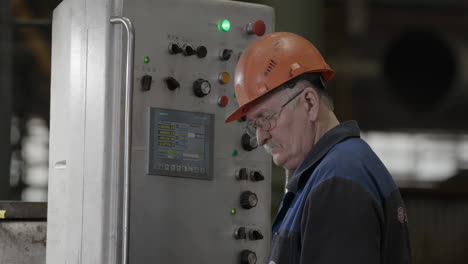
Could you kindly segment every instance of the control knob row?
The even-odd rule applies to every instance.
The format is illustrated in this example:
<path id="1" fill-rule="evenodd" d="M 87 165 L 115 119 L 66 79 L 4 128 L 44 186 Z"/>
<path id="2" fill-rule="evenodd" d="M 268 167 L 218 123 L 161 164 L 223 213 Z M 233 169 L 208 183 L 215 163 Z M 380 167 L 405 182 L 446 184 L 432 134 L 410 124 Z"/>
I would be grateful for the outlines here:
<path id="1" fill-rule="evenodd" d="M 207 80 L 201 79 L 197 79 L 193 84 L 193 90 L 195 95 L 199 97 L 203 97 L 209 94 L 211 90 L 211 84 Z M 176 79 L 172 77 L 165 77 L 164 81 L 168 89 L 172 91 L 180 87 L 180 83 Z M 148 75 L 144 75 L 141 80 L 142 90 L 145 91 L 149 91 L 151 88 L 152 76 Z M 221 107 L 226 107 L 229 102 L 229 98 L 226 96 L 220 96 L 217 103 Z"/>
<path id="2" fill-rule="evenodd" d="M 199 97 L 203 97 L 207 95 L 211 92 L 211 84 L 206 80 L 200 78 L 193 82 L 193 90 L 195 95 Z M 164 79 L 164 80 L 169 90 L 174 90 L 180 87 L 180 83 L 174 78 L 172 77 L 168 77 Z M 146 75 L 142 78 L 142 86 L 145 87 L 145 84 L 151 82 L 151 79 L 147 80 Z M 221 103 L 225 103 L 227 104 L 224 99 Z"/>
<path id="3" fill-rule="evenodd" d="M 175 54 L 182 53 L 184 56 L 188 56 L 197 55 L 197 57 L 202 58 L 206 57 L 207 53 L 207 48 L 204 46 L 200 46 L 195 49 L 192 45 L 188 44 L 184 44 L 181 48 L 179 44 L 175 43 L 170 43 L 168 48 L 170 54 Z"/>
<path id="4" fill-rule="evenodd" d="M 241 168 L 240 170 L 236 171 L 235 175 L 236 179 L 241 180 L 248 180 L 250 177 L 250 180 L 255 182 L 258 181 L 263 181 L 265 178 L 263 174 L 259 171 L 253 170 L 255 171 L 250 171 L 250 173 L 249 173 L 247 168 Z"/>
<path id="5" fill-rule="evenodd" d="M 188 56 L 197 55 L 197 57 L 202 58 L 206 57 L 207 53 L 207 48 L 204 46 L 200 46 L 195 49 L 192 45 L 188 44 L 185 44 L 181 47 L 179 44 L 175 43 L 170 43 L 168 47 L 169 53 L 172 54 L 177 54 L 181 53 L 185 56 Z M 230 59 L 233 52 L 233 50 L 231 49 L 222 49 L 219 53 L 219 59 L 223 61 L 226 61 Z"/>
<path id="6" fill-rule="evenodd" d="M 252 229 L 247 232 L 247 228 L 245 227 L 240 227 L 236 229 L 234 233 L 234 237 L 237 239 L 245 239 L 249 238 L 249 240 L 260 240 L 264 238 L 264 237 L 261 232 L 257 229 Z"/>

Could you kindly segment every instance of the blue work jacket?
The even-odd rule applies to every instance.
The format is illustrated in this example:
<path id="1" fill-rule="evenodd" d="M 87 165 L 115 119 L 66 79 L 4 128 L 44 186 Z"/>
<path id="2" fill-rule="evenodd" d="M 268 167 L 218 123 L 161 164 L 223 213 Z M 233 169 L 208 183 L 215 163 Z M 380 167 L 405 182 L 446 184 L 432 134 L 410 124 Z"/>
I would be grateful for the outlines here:
<path id="1" fill-rule="evenodd" d="M 411 257 L 406 210 L 399 191 L 387 169 L 368 145 L 360 137 L 360 131 L 356 121 L 347 121 L 328 131 L 310 151 L 298 167 L 287 186 L 288 191 L 283 198 L 280 208 L 273 225 L 273 233 L 269 264 L 406 264 L 411 262 Z"/>

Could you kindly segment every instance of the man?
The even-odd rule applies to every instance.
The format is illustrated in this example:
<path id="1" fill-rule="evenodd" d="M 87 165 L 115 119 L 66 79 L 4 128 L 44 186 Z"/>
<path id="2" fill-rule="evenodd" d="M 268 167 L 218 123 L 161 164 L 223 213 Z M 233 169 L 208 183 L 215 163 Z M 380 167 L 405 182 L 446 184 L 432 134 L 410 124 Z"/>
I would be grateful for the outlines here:
<path id="1" fill-rule="evenodd" d="M 289 33 L 272 33 L 257 40 L 244 51 L 237 65 L 235 76 L 236 97 L 240 107 L 226 119 L 226 123 L 247 116 L 247 132 L 256 138 L 259 145 L 272 155 L 274 163 L 294 173 L 287 186 L 288 191 L 283 198 L 278 214 L 274 222 L 269 264 L 340 264 L 344 263 L 375 264 L 382 263 L 397 264 L 411 262 L 405 207 L 398 189 L 385 167 L 368 145 L 361 139 L 358 125 L 354 120 L 340 124 L 333 112 L 333 103 L 325 88 L 325 83 L 333 78 L 335 74 L 312 44 L 300 36 Z"/>

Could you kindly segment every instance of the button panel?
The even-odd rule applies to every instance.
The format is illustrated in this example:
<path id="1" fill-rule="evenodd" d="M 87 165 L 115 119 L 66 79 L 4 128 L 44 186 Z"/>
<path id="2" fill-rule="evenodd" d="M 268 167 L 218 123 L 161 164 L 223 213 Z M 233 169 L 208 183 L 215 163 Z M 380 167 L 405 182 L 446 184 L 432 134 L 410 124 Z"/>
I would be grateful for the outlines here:
<path id="1" fill-rule="evenodd" d="M 269 167 L 262 151 L 254 151 L 257 147 L 256 140 L 243 133 L 245 118 L 229 124 L 224 124 L 224 118 L 238 106 L 234 92 L 234 72 L 236 64 L 244 47 L 266 32 L 265 16 L 260 17 L 261 20 L 246 16 L 242 19 L 217 17 L 208 23 L 198 23 L 211 26 L 216 36 L 204 37 L 210 34 L 208 30 L 204 33 L 191 34 L 194 32 L 179 30 L 168 32 L 158 54 L 152 54 L 151 50 L 160 45 L 152 43 L 142 56 L 151 55 L 151 61 L 143 65 L 144 72 L 141 76 L 151 74 L 151 85 L 141 83 L 148 92 L 143 96 L 149 96 L 147 101 L 162 109 L 183 109 L 188 112 L 199 112 L 213 115 L 213 123 L 215 134 L 210 136 L 213 140 L 210 144 L 222 144 L 226 147 L 215 146 L 211 158 L 214 165 L 206 166 L 186 162 L 185 158 L 173 153 L 172 157 L 158 160 L 150 156 L 153 170 L 148 173 L 154 176 L 188 177 L 193 179 L 183 179 L 167 182 L 180 183 L 187 180 L 186 184 L 191 188 L 202 188 L 205 184 L 217 188 L 226 188 L 226 197 L 219 197 L 226 201 L 225 211 L 232 219 L 224 226 L 230 231 L 223 233 L 231 245 L 231 257 L 225 263 L 254 263 L 266 261 L 267 253 L 265 240 L 269 240 L 268 228 L 269 214 L 266 201 L 270 198 L 269 189 L 270 177 L 265 177 L 269 172 Z M 183 152 L 176 149 L 178 143 L 165 139 L 159 143 L 170 151 Z M 221 179 L 226 176 L 231 183 L 220 186 Z M 191 185 L 190 180 L 205 179 L 207 184 L 200 182 Z M 207 191 L 200 192 L 196 190 L 200 196 L 206 196 Z M 191 195 L 191 200 L 196 200 L 200 197 Z M 188 189 L 182 193 L 191 193 Z M 223 152 L 226 157 L 219 157 Z M 204 211 L 205 215 L 211 214 Z"/>

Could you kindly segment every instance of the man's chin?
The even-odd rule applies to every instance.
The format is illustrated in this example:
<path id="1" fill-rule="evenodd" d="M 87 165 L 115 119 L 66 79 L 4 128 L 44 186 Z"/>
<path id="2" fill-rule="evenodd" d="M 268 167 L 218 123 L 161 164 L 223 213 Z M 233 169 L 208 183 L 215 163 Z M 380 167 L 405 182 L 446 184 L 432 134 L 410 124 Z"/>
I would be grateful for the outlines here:
<path id="1" fill-rule="evenodd" d="M 274 161 L 275 165 L 282 167 L 283 167 L 285 161 L 284 160 L 283 158 L 282 160 L 279 154 L 273 154 L 269 153 L 272 155 L 273 163 Z"/>
<path id="2" fill-rule="evenodd" d="M 296 168 L 298 164 L 291 162 L 294 160 L 288 160 L 283 157 L 281 157 L 277 154 L 275 155 L 273 155 L 273 161 L 275 164 L 276 165 L 283 168 L 287 170 L 292 170 L 296 169 Z"/>

